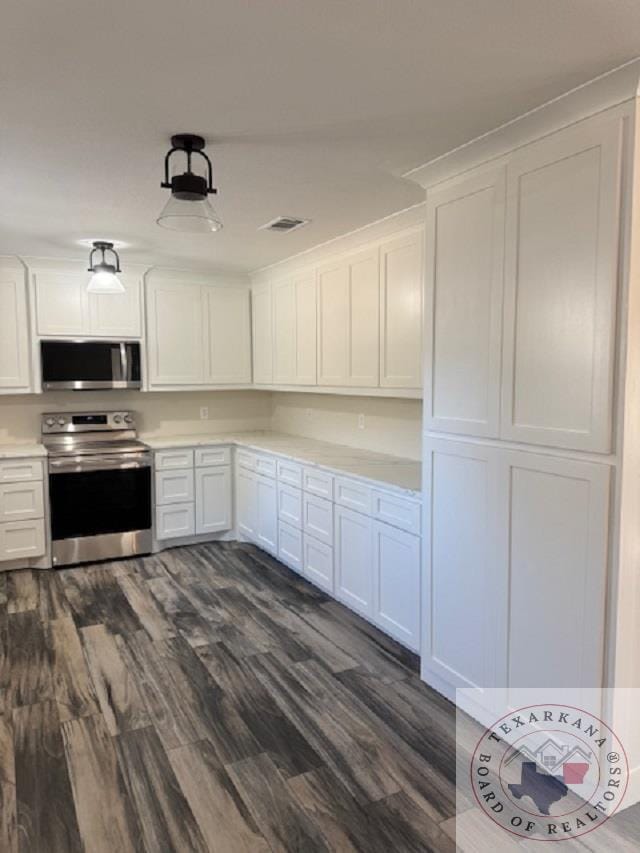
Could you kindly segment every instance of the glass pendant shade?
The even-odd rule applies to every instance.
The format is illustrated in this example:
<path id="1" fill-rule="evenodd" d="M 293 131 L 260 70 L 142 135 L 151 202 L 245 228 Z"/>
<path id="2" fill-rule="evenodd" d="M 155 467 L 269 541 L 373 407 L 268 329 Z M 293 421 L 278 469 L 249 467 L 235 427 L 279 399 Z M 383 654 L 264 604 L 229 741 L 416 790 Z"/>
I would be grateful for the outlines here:
<path id="1" fill-rule="evenodd" d="M 124 293 L 125 289 L 117 275 L 113 271 L 102 269 L 97 269 L 91 277 L 86 290 L 90 293 L 99 294 L 115 294 Z"/>
<path id="2" fill-rule="evenodd" d="M 221 230 L 223 226 L 220 217 L 206 197 L 200 200 L 183 200 L 171 195 L 157 220 L 157 224 L 168 229 L 185 232 L 204 233 L 215 232 Z"/>

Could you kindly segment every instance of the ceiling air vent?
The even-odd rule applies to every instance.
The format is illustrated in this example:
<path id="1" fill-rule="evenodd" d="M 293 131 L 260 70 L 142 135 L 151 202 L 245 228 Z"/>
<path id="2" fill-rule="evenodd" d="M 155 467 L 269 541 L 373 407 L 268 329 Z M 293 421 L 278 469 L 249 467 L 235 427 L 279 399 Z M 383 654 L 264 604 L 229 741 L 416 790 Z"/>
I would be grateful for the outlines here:
<path id="1" fill-rule="evenodd" d="M 281 216 L 267 223 L 259 228 L 259 230 L 268 230 L 276 232 L 288 232 L 304 226 L 311 220 L 307 219 L 303 219 L 292 217 L 287 217 Z"/>

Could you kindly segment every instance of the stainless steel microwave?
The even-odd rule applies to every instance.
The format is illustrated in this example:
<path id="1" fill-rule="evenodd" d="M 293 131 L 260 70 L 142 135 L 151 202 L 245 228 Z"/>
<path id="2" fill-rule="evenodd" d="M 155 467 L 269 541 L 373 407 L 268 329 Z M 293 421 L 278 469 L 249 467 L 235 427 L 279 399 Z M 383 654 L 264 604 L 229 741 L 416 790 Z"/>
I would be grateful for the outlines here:
<path id="1" fill-rule="evenodd" d="M 127 342 L 92 340 L 59 341 L 55 340 L 44 340 L 40 343 L 42 391 L 63 389 L 78 390 L 130 389 L 139 389 L 141 385 L 141 371 L 140 344 L 136 342 Z"/>

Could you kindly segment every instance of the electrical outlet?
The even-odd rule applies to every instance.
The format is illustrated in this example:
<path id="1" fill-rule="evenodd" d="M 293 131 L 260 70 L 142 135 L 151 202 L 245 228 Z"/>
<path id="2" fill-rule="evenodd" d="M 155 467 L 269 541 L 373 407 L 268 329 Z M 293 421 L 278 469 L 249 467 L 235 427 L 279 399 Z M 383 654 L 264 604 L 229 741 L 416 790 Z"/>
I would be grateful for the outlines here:
<path id="1" fill-rule="evenodd" d="M 358 428 L 361 429 L 365 429 L 365 415 L 361 413 L 361 414 L 358 415 Z"/>
<path id="2" fill-rule="evenodd" d="M 209 411 L 208 407 L 205 406 L 200 408 L 200 419 L 205 420 L 209 419 Z"/>

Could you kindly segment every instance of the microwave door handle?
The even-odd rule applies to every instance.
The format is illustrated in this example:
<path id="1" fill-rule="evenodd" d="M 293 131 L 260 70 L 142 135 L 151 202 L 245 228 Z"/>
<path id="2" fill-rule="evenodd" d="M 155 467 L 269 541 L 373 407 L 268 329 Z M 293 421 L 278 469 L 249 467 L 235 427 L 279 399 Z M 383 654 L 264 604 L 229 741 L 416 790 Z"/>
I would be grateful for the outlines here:
<path id="1" fill-rule="evenodd" d="M 125 342 L 120 343 L 121 364 L 122 374 L 121 379 L 126 382 L 130 381 L 131 377 L 130 372 L 131 369 L 129 364 L 128 353 L 128 348 Z"/>

